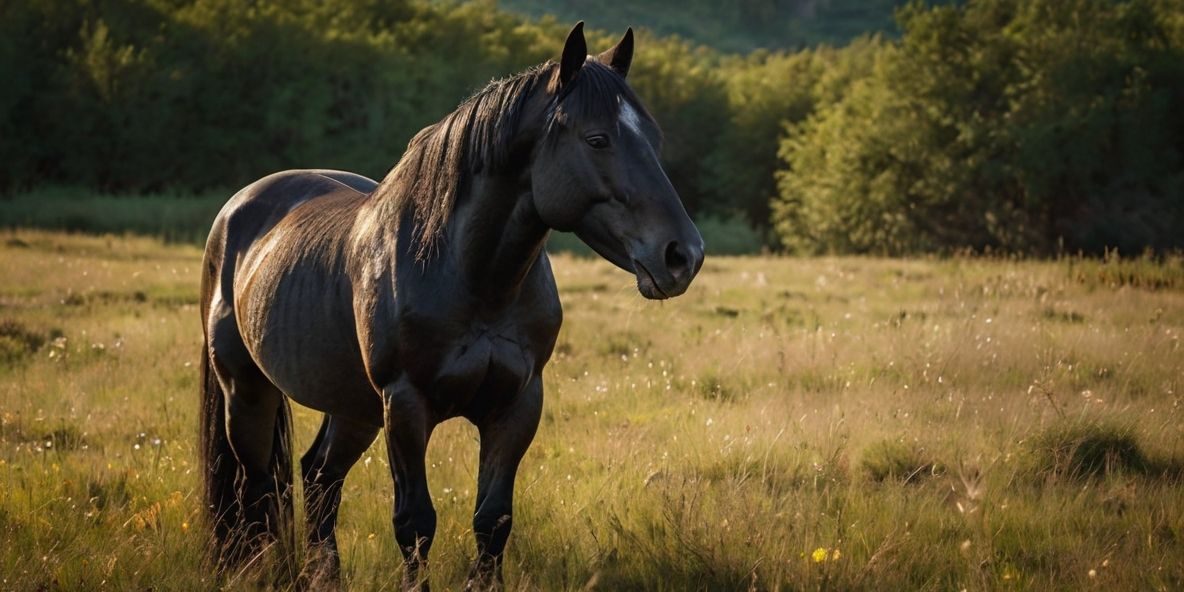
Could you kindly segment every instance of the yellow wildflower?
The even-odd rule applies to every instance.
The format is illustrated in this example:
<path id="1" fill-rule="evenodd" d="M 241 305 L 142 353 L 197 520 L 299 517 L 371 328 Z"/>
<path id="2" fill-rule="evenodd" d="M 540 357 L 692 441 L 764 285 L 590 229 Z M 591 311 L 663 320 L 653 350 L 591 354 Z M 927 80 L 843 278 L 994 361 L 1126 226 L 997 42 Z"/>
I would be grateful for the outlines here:
<path id="1" fill-rule="evenodd" d="M 826 560 L 828 553 L 826 548 L 819 547 L 812 552 L 811 556 L 812 560 L 816 563 L 820 563 Z"/>

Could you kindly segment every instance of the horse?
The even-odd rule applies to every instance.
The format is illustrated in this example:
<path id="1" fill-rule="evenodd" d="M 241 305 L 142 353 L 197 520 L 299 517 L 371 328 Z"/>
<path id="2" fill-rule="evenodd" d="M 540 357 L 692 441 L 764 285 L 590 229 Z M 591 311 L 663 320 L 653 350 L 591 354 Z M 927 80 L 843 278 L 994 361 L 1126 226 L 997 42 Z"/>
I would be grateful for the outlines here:
<path id="1" fill-rule="evenodd" d="M 465 586 L 476 589 L 501 586 L 504 552 L 512 523 L 512 501 L 517 467 L 535 434 L 543 403 L 542 372 L 553 351 L 563 314 L 545 245 L 551 230 L 573 232 L 598 254 L 634 276 L 642 297 L 662 300 L 684 294 L 703 263 L 704 242 L 659 162 L 662 132 L 626 82 L 634 47 L 632 28 L 610 50 L 588 56 L 582 21 L 568 35 L 560 58 L 491 83 L 438 122 L 418 132 L 381 184 L 357 174 L 332 170 L 292 170 L 269 175 L 236 192 L 216 216 L 203 255 L 200 307 L 204 341 L 201 363 L 200 452 L 212 558 L 222 569 L 257 558 L 268 548 L 294 543 L 290 400 L 325 414 L 313 443 L 300 460 L 308 552 L 299 579 L 312 573 L 336 583 L 340 569 L 335 529 L 344 478 L 382 429 L 394 484 L 393 533 L 403 558 L 403 588 L 428 589 L 426 564 L 437 524 L 425 470 L 425 450 L 435 425 L 462 416 L 478 428 L 480 452 L 473 530 L 477 551 Z"/>

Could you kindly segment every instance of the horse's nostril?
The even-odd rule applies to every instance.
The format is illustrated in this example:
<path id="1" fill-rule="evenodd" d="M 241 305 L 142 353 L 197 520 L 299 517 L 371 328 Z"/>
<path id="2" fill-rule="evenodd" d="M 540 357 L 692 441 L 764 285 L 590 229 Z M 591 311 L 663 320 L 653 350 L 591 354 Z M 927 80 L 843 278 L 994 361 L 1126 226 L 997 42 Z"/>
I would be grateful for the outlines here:
<path id="1" fill-rule="evenodd" d="M 667 268 L 671 274 L 680 279 L 688 272 L 689 264 L 689 258 L 686 252 L 677 241 L 671 241 L 667 246 L 665 250 L 665 261 Z"/>

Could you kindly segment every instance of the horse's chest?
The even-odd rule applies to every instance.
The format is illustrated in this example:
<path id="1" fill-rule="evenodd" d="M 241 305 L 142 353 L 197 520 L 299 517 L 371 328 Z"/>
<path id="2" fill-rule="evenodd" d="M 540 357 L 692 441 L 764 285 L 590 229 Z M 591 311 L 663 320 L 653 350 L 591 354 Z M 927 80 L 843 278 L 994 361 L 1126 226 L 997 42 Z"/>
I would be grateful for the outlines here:
<path id="1" fill-rule="evenodd" d="M 540 345 L 523 326 L 513 323 L 486 324 L 475 323 L 464 331 L 440 343 L 435 347 L 413 347 L 407 356 L 407 370 L 412 379 L 445 414 L 465 414 L 471 407 L 517 394 L 541 368 L 545 360 Z"/>
<path id="2" fill-rule="evenodd" d="M 437 377 L 437 381 L 463 384 L 471 389 L 483 386 L 500 390 L 518 390 L 533 373 L 533 357 L 530 345 L 521 332 L 482 328 L 477 328 L 466 338 L 460 340 L 442 361 Z"/>

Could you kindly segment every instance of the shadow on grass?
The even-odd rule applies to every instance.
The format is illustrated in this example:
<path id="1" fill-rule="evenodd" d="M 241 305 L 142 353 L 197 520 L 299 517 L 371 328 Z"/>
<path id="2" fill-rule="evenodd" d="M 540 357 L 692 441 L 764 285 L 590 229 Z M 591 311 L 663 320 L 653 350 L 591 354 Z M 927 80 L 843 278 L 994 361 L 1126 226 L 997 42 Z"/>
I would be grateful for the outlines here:
<path id="1" fill-rule="evenodd" d="M 1119 473 L 1173 481 L 1184 479 L 1184 463 L 1178 458 L 1152 454 L 1147 451 L 1131 425 L 1092 419 L 1063 420 L 1046 427 L 1028 442 L 1027 468 L 1029 473 L 1043 480 L 1084 480 Z"/>

